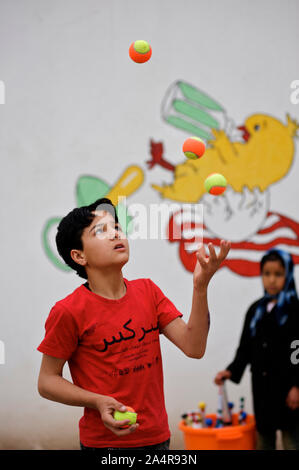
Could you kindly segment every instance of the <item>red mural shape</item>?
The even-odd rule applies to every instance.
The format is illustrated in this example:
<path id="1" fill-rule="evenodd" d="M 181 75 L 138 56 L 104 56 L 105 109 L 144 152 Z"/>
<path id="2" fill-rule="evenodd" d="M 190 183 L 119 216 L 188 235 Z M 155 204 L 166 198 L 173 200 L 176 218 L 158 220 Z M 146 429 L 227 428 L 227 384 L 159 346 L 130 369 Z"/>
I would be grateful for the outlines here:
<path id="1" fill-rule="evenodd" d="M 275 247 L 287 250 L 292 256 L 294 264 L 299 264 L 299 257 L 297 247 L 299 247 L 299 223 L 290 218 L 276 212 L 269 211 L 263 227 L 259 230 L 255 236 L 255 241 L 232 242 L 230 252 L 228 256 L 223 262 L 219 268 L 226 267 L 238 275 L 249 277 L 258 276 L 260 273 L 260 261 L 265 251 Z M 206 244 L 212 242 L 214 246 L 219 247 L 221 239 L 211 236 L 205 234 L 206 226 L 202 224 L 190 222 L 177 224 L 175 220 L 176 216 L 183 212 L 179 211 L 171 216 L 168 226 L 168 239 L 170 243 L 179 243 L 179 256 L 184 267 L 188 271 L 193 272 L 195 267 L 196 261 L 195 251 L 188 251 L 188 245 L 198 241 L 198 237 L 184 238 L 184 231 L 196 230 L 203 229 L 203 243 Z M 281 229 L 285 229 L 285 234 L 281 234 Z M 180 238 L 176 237 L 176 234 L 181 234 Z"/>

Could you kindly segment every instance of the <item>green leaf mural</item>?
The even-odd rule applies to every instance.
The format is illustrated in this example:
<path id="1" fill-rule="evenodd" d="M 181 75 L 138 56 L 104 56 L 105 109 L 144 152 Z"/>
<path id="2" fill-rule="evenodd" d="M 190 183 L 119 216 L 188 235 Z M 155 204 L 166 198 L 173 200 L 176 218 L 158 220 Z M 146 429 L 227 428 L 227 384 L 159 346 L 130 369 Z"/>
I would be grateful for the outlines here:
<path id="1" fill-rule="evenodd" d="M 96 177 L 92 176 L 81 176 L 78 180 L 76 190 L 77 207 L 88 205 L 92 203 L 99 198 L 104 197 L 110 191 L 110 187 L 107 183 L 100 179 Z"/>
<path id="2" fill-rule="evenodd" d="M 89 205 L 98 199 L 106 196 L 109 192 L 111 188 L 107 183 L 98 177 L 85 175 L 78 179 L 76 187 L 76 195 L 77 207 Z M 63 217 L 51 217 L 46 222 L 42 234 L 42 244 L 46 255 L 52 264 L 62 271 L 71 271 L 71 268 L 65 264 L 56 251 L 54 252 L 51 246 L 50 239 L 50 233 L 54 226 L 58 226 L 62 218 Z M 116 213 L 124 232 L 127 235 L 132 232 L 132 223 L 131 225 L 132 218 L 128 213 L 127 208 L 122 204 L 116 205 Z"/>
<path id="3" fill-rule="evenodd" d="M 225 110 L 221 105 L 203 91 L 184 81 L 178 80 L 171 85 L 167 91 L 162 102 L 161 112 L 163 120 L 169 124 L 192 135 L 200 137 L 207 141 L 213 139 L 212 129 L 221 129 L 223 122 L 227 119 Z"/>

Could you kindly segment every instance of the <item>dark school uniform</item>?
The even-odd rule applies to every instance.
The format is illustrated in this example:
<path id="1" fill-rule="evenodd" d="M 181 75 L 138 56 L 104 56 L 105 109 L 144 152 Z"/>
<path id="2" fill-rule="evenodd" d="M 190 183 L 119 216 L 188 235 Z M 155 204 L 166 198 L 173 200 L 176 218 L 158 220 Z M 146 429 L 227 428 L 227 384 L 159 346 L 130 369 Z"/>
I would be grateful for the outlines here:
<path id="1" fill-rule="evenodd" d="M 265 433 L 280 429 L 292 429 L 299 420 L 299 409 L 293 410 L 287 407 L 286 400 L 289 390 L 294 386 L 299 387 L 299 364 L 293 364 L 290 357 L 294 351 L 291 347 L 292 342 L 299 339 L 299 300 L 294 298 L 288 308 L 288 318 L 284 325 L 279 326 L 275 317 L 276 305 L 269 311 L 265 313 L 261 320 L 256 324 L 256 335 L 252 336 L 249 326 L 259 300 L 253 303 L 249 308 L 247 312 L 239 345 L 234 360 L 226 369 L 230 371 L 232 375 L 230 380 L 238 384 L 248 363 L 251 368 L 251 379 L 254 409 L 257 429 L 260 433 Z"/>

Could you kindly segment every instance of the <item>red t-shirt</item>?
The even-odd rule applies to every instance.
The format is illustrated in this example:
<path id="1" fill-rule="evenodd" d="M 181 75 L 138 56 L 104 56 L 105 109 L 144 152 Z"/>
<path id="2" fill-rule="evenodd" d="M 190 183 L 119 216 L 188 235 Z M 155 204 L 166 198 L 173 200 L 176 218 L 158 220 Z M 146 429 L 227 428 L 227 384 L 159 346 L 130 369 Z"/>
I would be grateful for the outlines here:
<path id="1" fill-rule="evenodd" d="M 137 447 L 157 444 L 168 439 L 170 434 L 165 406 L 163 384 L 163 374 L 159 335 L 164 327 L 176 318 L 182 315 L 151 279 L 139 279 L 130 281 L 124 279 L 127 289 L 123 297 L 116 300 L 105 298 L 94 293 L 82 285 L 64 299 L 57 302 L 51 310 L 45 324 L 45 337 L 37 349 L 44 354 L 67 360 L 72 378 L 74 384 L 86 390 L 112 397 L 126 405 L 133 407 L 138 414 L 139 427 L 134 433 L 119 437 L 105 427 L 97 410 L 86 407 L 79 423 L 80 439 L 83 445 L 93 447 Z"/>

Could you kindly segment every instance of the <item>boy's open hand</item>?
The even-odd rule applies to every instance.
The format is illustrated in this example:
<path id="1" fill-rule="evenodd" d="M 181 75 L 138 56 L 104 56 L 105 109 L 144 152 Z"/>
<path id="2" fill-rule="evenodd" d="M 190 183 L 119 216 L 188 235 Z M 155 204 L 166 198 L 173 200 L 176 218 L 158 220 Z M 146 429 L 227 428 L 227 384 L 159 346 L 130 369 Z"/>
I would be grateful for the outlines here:
<path id="1" fill-rule="evenodd" d="M 198 250 L 196 253 L 197 260 L 193 274 L 193 278 L 194 288 L 198 290 L 207 288 L 210 280 L 219 267 L 222 262 L 226 257 L 230 249 L 231 245 L 230 241 L 221 240 L 220 245 L 220 251 L 218 255 L 216 254 L 215 249 L 212 243 L 208 244 L 210 255 L 206 257 L 205 249 L 203 244 L 200 245 Z"/>
<path id="2" fill-rule="evenodd" d="M 118 421 L 113 418 L 113 414 L 115 410 L 121 411 L 122 412 L 126 411 L 126 406 L 114 399 L 115 398 L 104 396 L 106 397 L 101 396 L 101 398 L 97 401 L 96 405 L 99 412 L 104 425 L 111 431 L 118 436 L 122 436 L 130 434 L 138 429 L 139 425 L 138 423 L 131 425 L 127 428 L 123 429 L 122 426 L 129 424 L 129 420 Z"/>

